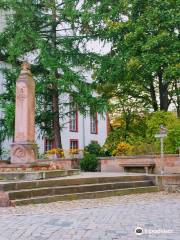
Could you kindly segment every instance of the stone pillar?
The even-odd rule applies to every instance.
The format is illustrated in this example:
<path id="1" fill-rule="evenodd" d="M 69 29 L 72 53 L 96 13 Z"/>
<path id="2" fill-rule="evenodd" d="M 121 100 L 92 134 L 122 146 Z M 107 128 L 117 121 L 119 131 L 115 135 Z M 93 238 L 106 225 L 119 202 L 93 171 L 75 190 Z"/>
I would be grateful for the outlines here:
<path id="1" fill-rule="evenodd" d="M 36 161 L 36 156 L 35 133 L 35 83 L 32 77 L 32 75 L 29 69 L 29 65 L 27 63 L 23 63 L 21 72 L 19 77 L 16 82 L 16 99 L 15 122 L 15 134 L 14 141 L 11 146 L 11 163 L 19 164 L 23 164 L 32 163 Z"/>

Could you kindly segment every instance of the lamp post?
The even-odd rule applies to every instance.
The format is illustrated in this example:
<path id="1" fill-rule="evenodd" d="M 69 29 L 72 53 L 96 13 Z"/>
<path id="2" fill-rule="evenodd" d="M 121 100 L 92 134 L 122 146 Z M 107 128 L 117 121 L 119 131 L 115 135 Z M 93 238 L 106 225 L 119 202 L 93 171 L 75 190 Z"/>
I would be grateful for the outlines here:
<path id="1" fill-rule="evenodd" d="M 161 174 L 164 174 L 164 137 L 168 136 L 167 135 L 167 129 L 162 125 L 160 125 L 160 129 L 159 133 L 155 134 L 155 137 L 160 139 L 160 157 L 161 155 L 160 160 L 161 158 L 160 164 Z"/>

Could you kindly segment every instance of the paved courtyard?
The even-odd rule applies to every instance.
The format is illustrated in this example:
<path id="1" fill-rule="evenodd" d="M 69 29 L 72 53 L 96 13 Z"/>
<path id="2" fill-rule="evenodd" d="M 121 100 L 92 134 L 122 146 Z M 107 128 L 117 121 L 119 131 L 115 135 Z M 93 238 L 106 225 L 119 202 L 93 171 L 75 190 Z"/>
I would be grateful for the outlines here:
<path id="1" fill-rule="evenodd" d="M 23 206 L 22 207 L 0 208 L 0 240 L 86 240 L 134 240 L 139 239 L 180 240 L 180 194 L 152 193 L 146 193 L 148 194 L 132 195 L 91 200 L 82 200 L 70 202 L 63 202 L 46 204 Z M 138 227 L 142 227 L 143 234 L 139 235 L 135 234 L 135 229 Z"/>

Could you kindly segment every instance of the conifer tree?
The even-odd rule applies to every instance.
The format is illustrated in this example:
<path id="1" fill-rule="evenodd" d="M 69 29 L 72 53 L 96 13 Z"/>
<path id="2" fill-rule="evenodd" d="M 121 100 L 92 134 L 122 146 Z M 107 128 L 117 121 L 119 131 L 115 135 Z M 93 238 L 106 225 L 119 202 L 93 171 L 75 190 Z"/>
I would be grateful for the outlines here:
<path id="1" fill-rule="evenodd" d="M 82 1 L 74 0 L 20 0 L 16 1 L 12 0 L 1 0 L 0 9 L 7 13 L 7 23 L 5 29 L 0 35 L 0 60 L 11 64 L 11 68 L 8 72 L 16 71 L 19 72 L 22 60 L 31 60 L 31 70 L 36 81 L 37 110 L 36 121 L 42 130 L 55 139 L 55 146 L 62 149 L 61 135 L 60 133 L 63 126 L 62 122 L 69 112 L 65 111 L 65 107 L 68 101 L 67 96 L 71 95 L 76 103 L 79 111 L 85 115 L 88 106 L 93 111 L 103 111 L 105 107 L 104 101 L 99 97 L 93 97 L 93 84 L 87 82 L 83 74 L 81 74 L 83 69 L 87 70 L 90 69 L 97 54 L 88 53 L 85 49 L 85 44 L 88 39 L 87 34 L 83 34 L 82 27 L 82 22 L 81 18 L 83 14 L 80 7 Z M 5 81 L 6 92 L 1 95 L 1 99 L 12 104 L 12 100 L 10 97 L 10 90 L 12 87 Z M 14 86 L 16 78 L 11 78 L 10 81 Z M 8 94 L 8 99 L 5 98 Z"/>

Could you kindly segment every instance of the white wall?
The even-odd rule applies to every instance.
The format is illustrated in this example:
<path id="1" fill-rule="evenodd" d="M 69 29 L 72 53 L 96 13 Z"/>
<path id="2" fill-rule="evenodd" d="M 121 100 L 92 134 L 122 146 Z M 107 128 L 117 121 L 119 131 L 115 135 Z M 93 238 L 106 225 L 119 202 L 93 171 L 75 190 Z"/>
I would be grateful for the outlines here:
<path id="1" fill-rule="evenodd" d="M 82 115 L 78 114 L 78 132 L 70 132 L 69 129 L 69 124 L 67 124 L 67 127 L 63 129 L 62 134 L 63 149 L 69 149 L 70 143 L 70 139 L 77 139 L 79 142 L 79 148 L 82 149 L 90 143 L 92 142 L 90 141 L 96 141 L 101 145 L 103 145 L 106 139 L 107 135 L 107 132 L 106 115 L 103 119 L 98 113 L 98 133 L 96 134 L 91 134 L 90 131 L 90 118 L 89 116 L 83 117 Z"/>

